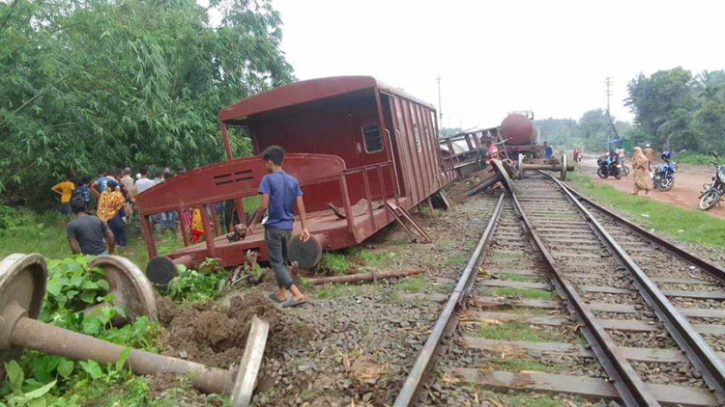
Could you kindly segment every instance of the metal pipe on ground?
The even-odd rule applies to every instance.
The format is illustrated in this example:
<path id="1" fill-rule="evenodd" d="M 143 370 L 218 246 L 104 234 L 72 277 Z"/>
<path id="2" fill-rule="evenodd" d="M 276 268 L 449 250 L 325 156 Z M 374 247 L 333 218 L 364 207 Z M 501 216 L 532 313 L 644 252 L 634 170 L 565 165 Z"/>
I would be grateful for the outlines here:
<path id="1" fill-rule="evenodd" d="M 46 284 L 47 270 L 44 258 L 38 254 L 13 254 L 0 261 L 0 362 L 16 356 L 25 348 L 75 360 L 93 360 L 103 365 L 117 362 L 126 347 L 38 321 Z M 254 381 L 260 366 L 269 329 L 269 323 L 253 316 L 244 356 L 239 370 L 235 371 L 213 368 L 197 363 L 138 350 L 132 349 L 126 362 L 134 374 L 144 375 L 164 373 L 188 374 L 192 376 L 192 385 L 202 392 L 230 395 L 233 407 L 244 407 L 248 405 Z"/>

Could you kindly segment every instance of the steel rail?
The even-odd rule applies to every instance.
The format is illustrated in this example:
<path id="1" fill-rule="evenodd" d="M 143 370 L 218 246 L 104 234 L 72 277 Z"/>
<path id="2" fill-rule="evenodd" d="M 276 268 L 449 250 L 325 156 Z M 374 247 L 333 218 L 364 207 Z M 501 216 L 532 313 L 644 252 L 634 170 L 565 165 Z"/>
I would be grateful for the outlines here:
<path id="1" fill-rule="evenodd" d="M 560 181 L 548 175 L 541 173 L 551 179 L 579 210 L 604 244 L 608 247 L 618 261 L 629 270 L 640 293 L 649 306 L 654 310 L 656 315 L 696 369 L 702 374 L 703 379 L 714 392 L 720 402 L 725 401 L 725 365 L 712 349 L 666 297 L 657 286 L 633 260 L 629 255 L 591 214 Z"/>
<path id="2" fill-rule="evenodd" d="M 517 214 L 522 225 L 532 238 L 554 277 L 557 290 L 567 299 L 570 306 L 586 328 L 582 330 L 596 357 L 612 380 L 622 400 L 626 406 L 661 406 L 656 399 L 646 388 L 643 382 L 617 345 L 605 330 L 597 321 L 595 316 L 581 297 L 572 283 L 561 275 L 555 265 L 554 259 L 523 210 L 514 191 L 511 194 Z"/>
<path id="3" fill-rule="evenodd" d="M 501 194 L 490 220 L 454 289 L 419 354 L 394 403 L 394 407 L 408 407 L 413 405 L 417 395 L 428 373 L 434 364 L 434 356 L 444 334 L 457 324 L 456 311 L 464 306 L 464 300 L 469 295 L 478 274 L 479 265 L 482 261 L 485 250 L 493 235 L 494 229 L 502 211 L 504 194 Z"/>
<path id="4" fill-rule="evenodd" d="M 686 262 L 692 264 L 701 269 L 720 281 L 721 283 L 725 284 L 725 269 L 700 258 L 684 250 L 672 243 L 631 222 L 610 210 L 598 204 L 585 196 L 570 186 L 563 183 L 563 186 L 582 201 L 593 207 L 642 237 L 664 250 Z"/>

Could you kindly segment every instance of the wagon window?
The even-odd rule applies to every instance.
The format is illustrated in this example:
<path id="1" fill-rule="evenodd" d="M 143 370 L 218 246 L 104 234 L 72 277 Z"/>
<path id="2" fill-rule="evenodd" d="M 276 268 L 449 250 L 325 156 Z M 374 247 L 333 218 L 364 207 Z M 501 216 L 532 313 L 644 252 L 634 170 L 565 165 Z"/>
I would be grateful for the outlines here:
<path id="1" fill-rule="evenodd" d="M 375 124 L 371 124 L 362 126 L 362 132 L 364 143 L 365 148 L 365 152 L 369 154 L 379 152 L 383 150 L 383 143 L 382 134 L 379 125 Z"/>

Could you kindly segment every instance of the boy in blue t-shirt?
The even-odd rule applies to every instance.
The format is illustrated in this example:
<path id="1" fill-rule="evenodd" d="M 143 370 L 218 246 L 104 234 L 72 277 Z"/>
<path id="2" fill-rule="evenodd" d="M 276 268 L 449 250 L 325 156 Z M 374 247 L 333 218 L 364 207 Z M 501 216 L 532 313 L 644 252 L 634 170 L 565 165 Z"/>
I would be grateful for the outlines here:
<path id="1" fill-rule="evenodd" d="M 261 215 L 268 209 L 268 218 L 263 222 L 265 230 L 265 243 L 267 247 L 269 260 L 278 282 L 278 290 L 270 294 L 269 298 L 278 303 L 283 303 L 283 307 L 293 307 L 306 303 L 305 298 L 296 285 L 286 269 L 287 259 L 287 247 L 290 240 L 294 222 L 294 208 L 296 204 L 299 213 L 302 229 L 300 236 L 301 242 L 306 242 L 310 237 L 307 227 L 307 222 L 305 208 L 298 180 L 283 171 L 282 164 L 285 152 L 280 146 L 270 146 L 262 154 L 266 169 L 270 172 L 263 177 L 258 191 L 262 196 L 261 203 L 249 228 L 250 235 Z M 288 300 L 286 296 L 286 289 L 290 290 L 292 298 Z"/>

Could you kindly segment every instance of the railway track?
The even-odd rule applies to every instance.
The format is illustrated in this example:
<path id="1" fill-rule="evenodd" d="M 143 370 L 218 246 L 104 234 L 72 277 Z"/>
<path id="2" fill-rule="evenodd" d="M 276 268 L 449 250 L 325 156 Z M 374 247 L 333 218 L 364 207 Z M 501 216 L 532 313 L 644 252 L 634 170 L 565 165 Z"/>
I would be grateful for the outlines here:
<path id="1" fill-rule="evenodd" d="M 580 202 L 574 193 L 552 178 L 540 174 L 515 183 L 512 196 L 502 197 L 477 248 L 458 282 L 439 280 L 439 284 L 457 284 L 394 405 L 520 405 L 526 397 L 559 400 L 561 405 L 614 405 L 643 406 L 672 405 L 701 406 L 723 405 L 725 376 L 722 361 L 725 342 L 725 288 L 723 270 L 673 246 L 588 201 Z M 453 341 L 441 341 L 457 324 L 459 335 Z M 427 385 L 423 382 L 436 363 L 435 372 Z M 500 390 L 495 398 L 487 399 L 491 389 Z M 441 296 L 429 296 L 430 300 L 447 300 Z M 474 294 L 466 309 L 467 293 Z"/>

